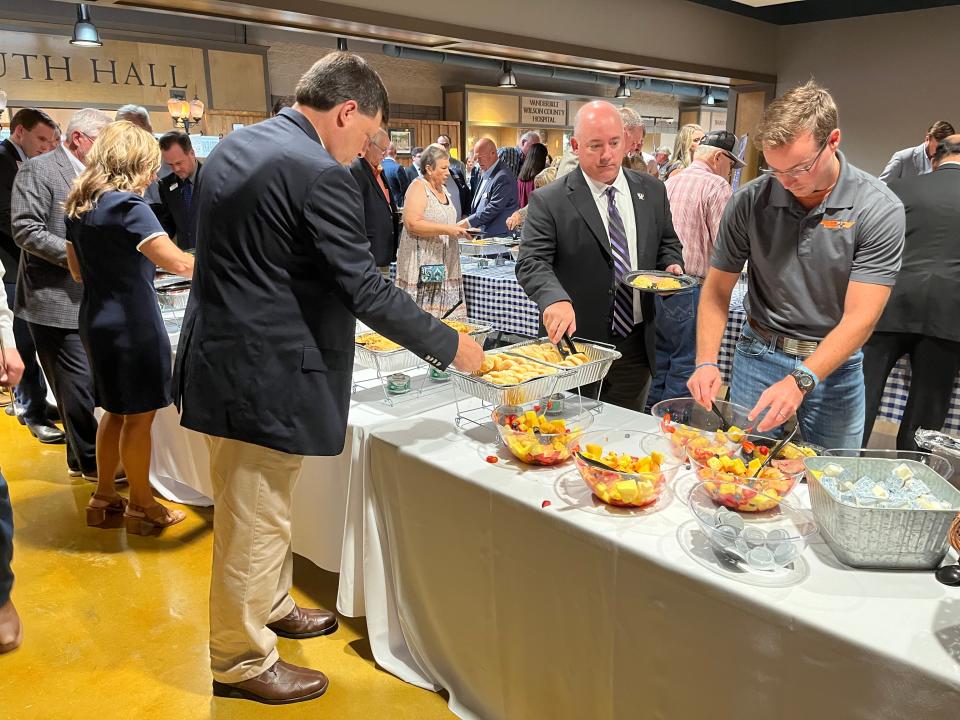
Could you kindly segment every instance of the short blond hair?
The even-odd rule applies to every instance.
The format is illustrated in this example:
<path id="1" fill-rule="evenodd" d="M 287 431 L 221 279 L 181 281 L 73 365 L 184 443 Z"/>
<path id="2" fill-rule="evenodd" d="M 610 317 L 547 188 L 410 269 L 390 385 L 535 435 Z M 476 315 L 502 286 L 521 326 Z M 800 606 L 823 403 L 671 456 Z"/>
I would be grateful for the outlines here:
<path id="1" fill-rule="evenodd" d="M 86 157 L 87 167 L 75 180 L 65 205 L 67 216 L 74 219 L 93 208 L 101 195 L 108 191 L 123 191 L 141 194 L 150 183 L 161 164 L 161 155 L 159 146 L 153 135 L 129 121 L 124 120 L 111 123 L 100 133 Z"/>
<path id="2" fill-rule="evenodd" d="M 818 146 L 824 144 L 832 131 L 838 127 L 838 111 L 834 100 L 828 91 L 811 80 L 790 90 L 774 100 L 766 109 L 759 124 L 755 141 L 759 149 L 780 147 L 792 143 L 799 135 L 811 131 Z"/>

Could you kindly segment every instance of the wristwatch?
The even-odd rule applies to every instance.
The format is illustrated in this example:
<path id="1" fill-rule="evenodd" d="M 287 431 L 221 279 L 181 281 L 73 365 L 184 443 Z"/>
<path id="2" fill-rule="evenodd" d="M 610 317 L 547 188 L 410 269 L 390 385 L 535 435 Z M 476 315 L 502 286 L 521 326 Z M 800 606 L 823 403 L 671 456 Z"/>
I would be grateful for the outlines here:
<path id="1" fill-rule="evenodd" d="M 801 392 L 805 395 L 812 391 L 817 386 L 817 381 L 813 374 L 801 367 L 790 373 Z"/>

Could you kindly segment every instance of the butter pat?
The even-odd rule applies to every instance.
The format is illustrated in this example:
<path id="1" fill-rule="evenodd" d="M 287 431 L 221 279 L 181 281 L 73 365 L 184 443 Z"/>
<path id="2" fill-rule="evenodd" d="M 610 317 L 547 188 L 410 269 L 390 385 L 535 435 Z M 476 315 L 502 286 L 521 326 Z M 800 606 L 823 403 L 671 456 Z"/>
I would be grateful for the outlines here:
<path id="1" fill-rule="evenodd" d="M 824 474 L 830 477 L 839 477 L 844 471 L 843 467 L 839 465 L 834 463 L 830 463 L 825 466 L 823 470 Z"/>
<path id="2" fill-rule="evenodd" d="M 901 464 L 893 468 L 892 475 L 904 482 L 914 477 L 913 471 L 905 464 Z"/>

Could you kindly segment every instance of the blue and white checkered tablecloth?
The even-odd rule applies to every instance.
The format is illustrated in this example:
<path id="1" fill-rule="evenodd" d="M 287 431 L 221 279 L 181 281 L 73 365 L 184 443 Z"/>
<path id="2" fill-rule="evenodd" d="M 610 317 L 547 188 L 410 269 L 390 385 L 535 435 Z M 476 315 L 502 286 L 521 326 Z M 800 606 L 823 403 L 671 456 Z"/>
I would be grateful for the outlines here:
<path id="1" fill-rule="evenodd" d="M 463 287 L 469 322 L 492 325 L 496 331 L 514 334 L 536 337 L 539 331 L 539 312 L 535 303 L 529 299 L 516 280 L 514 263 L 509 262 L 500 266 L 491 265 L 485 268 L 463 266 Z"/>
<path id="2" fill-rule="evenodd" d="M 528 299 L 516 280 L 514 265 L 510 263 L 498 267 L 464 268 L 464 291 L 470 322 L 489 323 L 497 330 L 514 334 L 534 336 L 538 333 L 539 317 L 536 305 Z M 739 282 L 732 293 L 727 326 L 721 344 L 719 363 L 724 382 L 729 384 L 735 347 L 746 319 L 743 303 L 747 288 L 746 283 Z M 903 357 L 890 374 L 882 397 L 879 415 L 890 421 L 899 422 L 906 406 L 910 382 L 909 361 Z M 960 375 L 953 388 L 951 406 L 943 431 L 955 435 L 960 434 Z"/>
<path id="3" fill-rule="evenodd" d="M 893 422 L 899 422 L 906 407 L 910 384 L 910 367 L 908 358 L 902 358 L 890 373 L 881 400 L 879 416 Z M 736 342 L 747 318 L 743 308 L 743 300 L 746 293 L 746 283 L 738 283 L 732 295 L 727 325 L 721 345 L 719 363 L 725 383 L 729 383 Z M 960 374 L 953 386 L 950 409 L 942 431 L 954 435 L 960 434 Z"/>

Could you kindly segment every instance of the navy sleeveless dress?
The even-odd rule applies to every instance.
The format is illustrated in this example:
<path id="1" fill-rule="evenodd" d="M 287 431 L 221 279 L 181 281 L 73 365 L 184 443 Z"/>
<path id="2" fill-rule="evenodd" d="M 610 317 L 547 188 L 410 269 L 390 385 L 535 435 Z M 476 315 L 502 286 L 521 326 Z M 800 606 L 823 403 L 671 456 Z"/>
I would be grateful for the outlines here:
<path id="1" fill-rule="evenodd" d="M 97 405 L 114 414 L 135 414 L 159 409 L 171 405 L 171 348 L 153 285 L 156 266 L 137 249 L 143 242 L 166 233 L 146 201 L 138 195 L 129 192 L 112 191 L 102 194 L 95 207 L 77 220 L 66 219 L 67 236 L 78 257 L 83 279 L 83 293 L 79 313 L 79 333 L 86 349 L 92 370 Z"/>

